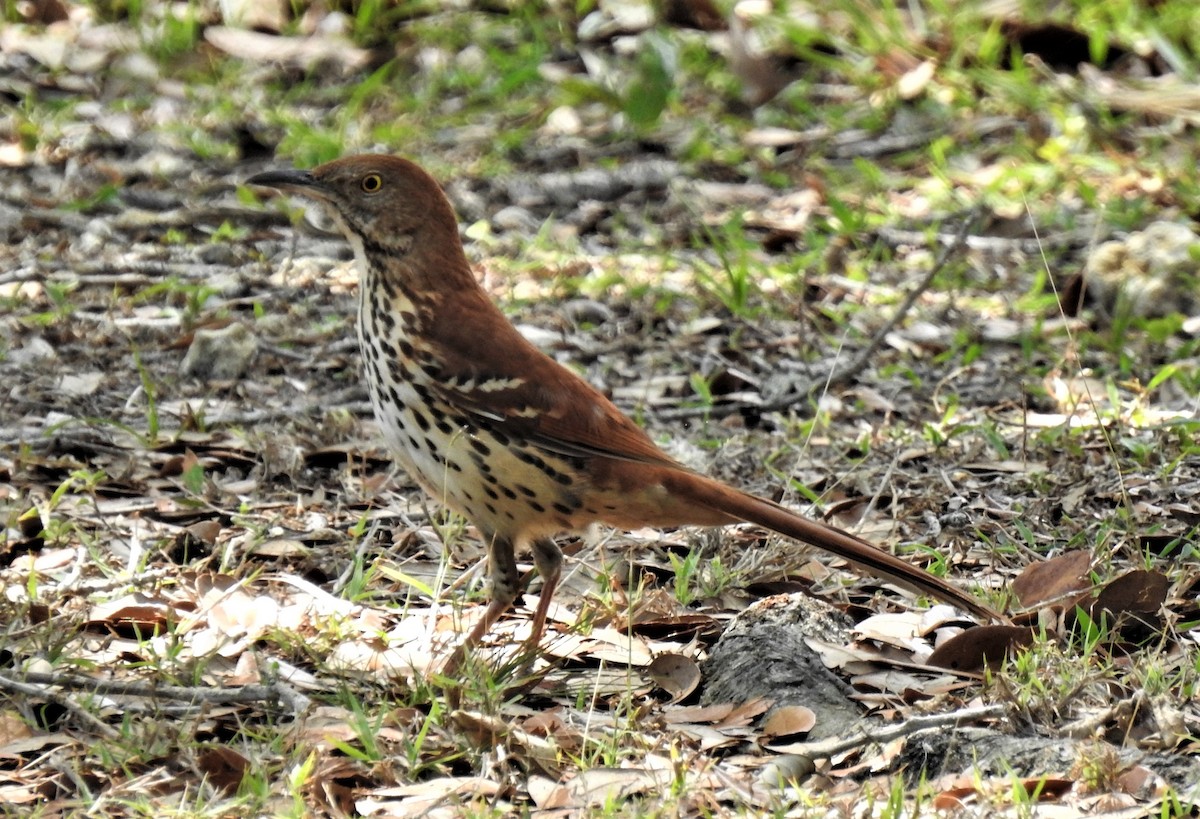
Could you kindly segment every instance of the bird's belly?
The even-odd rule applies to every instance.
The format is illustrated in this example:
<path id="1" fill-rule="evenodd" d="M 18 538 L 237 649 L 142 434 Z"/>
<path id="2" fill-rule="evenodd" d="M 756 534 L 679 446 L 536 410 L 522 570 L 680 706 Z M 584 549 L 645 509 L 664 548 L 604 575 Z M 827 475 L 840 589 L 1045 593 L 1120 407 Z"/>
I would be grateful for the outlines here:
<path id="1" fill-rule="evenodd" d="M 372 384 L 371 395 L 377 421 L 397 461 L 434 499 L 468 518 L 488 535 L 499 534 L 515 539 L 526 539 L 581 529 L 602 515 L 583 506 L 578 464 L 497 431 L 483 427 L 470 417 L 441 402 L 424 402 L 411 385 L 392 383 L 378 389 Z"/>

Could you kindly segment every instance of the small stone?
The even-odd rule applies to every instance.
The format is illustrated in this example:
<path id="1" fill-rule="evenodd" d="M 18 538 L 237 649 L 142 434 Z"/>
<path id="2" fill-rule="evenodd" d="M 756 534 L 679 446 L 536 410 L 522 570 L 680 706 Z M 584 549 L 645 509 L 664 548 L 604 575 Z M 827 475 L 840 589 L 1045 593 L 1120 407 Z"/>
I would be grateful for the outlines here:
<path id="1" fill-rule="evenodd" d="M 547 118 L 543 130 L 546 135 L 553 136 L 567 136 L 579 134 L 583 126 L 582 120 L 577 110 L 569 106 L 560 106 L 552 111 Z"/>
<path id="2" fill-rule="evenodd" d="M 1101 316 L 1109 318 L 1118 316 L 1155 317 L 1176 313 L 1191 314 L 1197 307 L 1195 285 L 1200 273 L 1197 251 L 1200 247 L 1200 238 L 1186 225 L 1161 221 L 1133 233 L 1123 240 L 1109 241 L 1098 246 L 1087 260 L 1084 273 L 1089 299 L 1096 305 Z"/>
<path id="3" fill-rule="evenodd" d="M 606 305 L 592 299 L 577 298 L 568 301 L 563 305 L 562 310 L 569 320 L 576 324 L 583 324 L 600 325 L 613 320 L 616 314 Z"/>
<path id="4" fill-rule="evenodd" d="M 539 229 L 539 222 L 528 209 L 517 206 L 508 206 L 497 212 L 492 218 L 492 223 L 495 229 L 502 231 L 516 231 L 533 233 Z"/>
<path id="5" fill-rule="evenodd" d="M 222 242 L 218 242 L 200 246 L 196 252 L 198 259 L 206 264 L 230 267 L 237 263 L 237 254 L 231 246 Z"/>
<path id="6" fill-rule="evenodd" d="M 103 381 L 104 373 L 95 371 L 65 374 L 58 383 L 58 392 L 71 397 L 84 397 L 95 394 Z"/>
<path id="7" fill-rule="evenodd" d="M 243 375 L 257 350 L 258 340 L 243 324 L 232 324 L 227 327 L 217 330 L 200 329 L 196 331 L 192 342 L 180 366 L 182 375 L 212 381 L 232 381 Z"/>
<path id="8" fill-rule="evenodd" d="M 23 214 L 21 210 L 5 203 L 0 202 L 0 241 L 10 242 L 16 237 L 20 235 L 20 228 L 23 218 Z"/>
<path id="9" fill-rule="evenodd" d="M 114 75 L 137 81 L 149 86 L 158 81 L 161 75 L 159 64 L 142 51 L 134 51 L 117 58 L 114 62 L 111 70 Z"/>
<path id="10" fill-rule="evenodd" d="M 22 346 L 9 352 L 8 360 L 19 367 L 36 366 L 56 359 L 57 355 L 53 347 L 40 335 L 27 339 Z"/>
<path id="11" fill-rule="evenodd" d="M 458 53 L 455 58 L 456 67 L 465 72 L 480 72 L 486 70 L 488 63 L 488 56 L 478 44 L 471 44 Z"/>
<path id="12" fill-rule="evenodd" d="M 98 218 L 89 221 L 86 228 L 74 245 L 73 250 L 85 258 L 95 256 L 107 247 L 111 246 L 114 234 L 111 224 L 105 219 Z"/>

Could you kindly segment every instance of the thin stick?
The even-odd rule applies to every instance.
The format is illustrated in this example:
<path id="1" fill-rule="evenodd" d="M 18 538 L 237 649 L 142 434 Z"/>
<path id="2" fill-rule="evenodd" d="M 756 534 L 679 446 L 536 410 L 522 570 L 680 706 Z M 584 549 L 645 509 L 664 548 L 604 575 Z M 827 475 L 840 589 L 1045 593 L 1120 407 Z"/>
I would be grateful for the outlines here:
<path id="1" fill-rule="evenodd" d="M 303 712 L 311 702 L 309 698 L 278 680 L 269 685 L 248 685 L 229 688 L 214 688 L 206 686 L 170 686 L 148 683 L 101 680 L 70 674 L 59 675 L 28 671 L 20 681 L 0 676 L 0 687 L 28 695 L 55 698 L 60 695 L 44 686 L 52 686 L 75 691 L 83 691 L 106 696 L 121 696 L 176 701 L 189 703 L 226 704 L 265 702 L 277 702 L 286 706 L 294 713 Z"/>
<path id="2" fill-rule="evenodd" d="M 983 720 L 1003 717 L 1006 709 L 1002 704 L 963 709 L 949 713 L 917 716 L 894 725 L 880 725 L 874 722 L 854 729 L 848 736 L 833 737 L 818 741 L 796 743 L 786 746 L 772 746 L 772 751 L 805 756 L 815 759 L 826 758 L 867 745 L 879 745 L 926 730 L 943 729 Z"/>

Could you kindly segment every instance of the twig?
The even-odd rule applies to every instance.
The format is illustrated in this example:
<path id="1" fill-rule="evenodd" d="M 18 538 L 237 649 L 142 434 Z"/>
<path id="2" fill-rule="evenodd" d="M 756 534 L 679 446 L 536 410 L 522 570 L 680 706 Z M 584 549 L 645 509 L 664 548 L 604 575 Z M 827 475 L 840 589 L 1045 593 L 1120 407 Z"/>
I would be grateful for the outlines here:
<path id="1" fill-rule="evenodd" d="M 248 685 L 231 688 L 223 688 L 156 685 L 152 683 L 128 682 L 101 680 L 69 674 L 59 675 L 28 671 L 21 682 L 0 676 L 0 687 L 29 695 L 56 698 L 58 694 L 41 686 L 54 686 L 70 690 L 91 692 L 98 695 L 137 697 L 193 703 L 222 704 L 277 702 L 286 706 L 294 713 L 300 713 L 312 703 L 310 699 L 278 679 L 269 685 Z"/>
<path id="2" fill-rule="evenodd" d="M 0 688 L 10 692 L 25 697 L 44 698 L 58 705 L 71 713 L 82 722 L 91 727 L 94 731 L 108 739 L 116 739 L 120 737 L 120 732 L 108 725 L 70 698 L 55 691 L 49 690 L 35 683 L 29 683 L 10 679 L 0 675 Z"/>
<path id="3" fill-rule="evenodd" d="M 952 713 L 917 716 L 898 724 L 881 726 L 874 723 L 854 729 L 848 736 L 834 737 L 819 741 L 796 743 L 782 748 L 773 746 L 773 750 L 815 758 L 827 758 L 869 744 L 879 745 L 923 731 L 951 727 L 982 720 L 1002 717 L 1006 711 L 1004 705 L 992 705 L 965 709 Z"/>
<path id="4" fill-rule="evenodd" d="M 970 235 L 963 240 L 967 249 L 994 255 L 1017 252 L 1029 255 L 1040 255 L 1047 247 L 1057 250 L 1086 246 L 1094 230 L 1094 225 L 1086 228 L 1052 234 L 1041 243 L 1035 238 Z M 928 235 L 922 231 L 893 228 L 882 228 L 877 231 L 877 236 L 881 241 L 890 246 L 918 244 L 928 240 Z M 943 242 L 953 241 L 953 236 L 939 232 L 935 238 Z"/>

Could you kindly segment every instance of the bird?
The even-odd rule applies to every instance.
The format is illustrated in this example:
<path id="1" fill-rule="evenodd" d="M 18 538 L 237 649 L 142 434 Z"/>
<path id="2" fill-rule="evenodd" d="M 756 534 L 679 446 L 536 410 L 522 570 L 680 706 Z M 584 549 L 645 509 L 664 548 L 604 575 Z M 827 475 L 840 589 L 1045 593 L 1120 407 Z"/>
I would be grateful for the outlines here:
<path id="1" fill-rule="evenodd" d="M 455 211 L 436 179 L 411 160 L 383 153 L 340 158 L 310 169 L 269 170 L 250 177 L 246 183 L 318 201 L 352 246 L 359 276 L 357 332 L 365 379 L 376 420 L 395 459 L 430 496 L 472 522 L 487 544 L 491 596 L 484 612 L 446 667 L 452 670 L 469 650 L 479 645 L 523 591 L 516 550 L 529 548 L 542 585 L 527 644 L 536 653 L 545 630 L 548 609 L 562 572 L 563 555 L 554 538 L 604 524 L 621 529 L 754 524 L 842 558 L 869 576 L 893 582 L 938 599 L 988 621 L 1005 622 L 1003 616 L 958 587 L 854 535 L 698 473 L 664 453 L 646 432 L 594 386 L 538 349 L 519 332 L 478 282 L 462 246 Z"/>

